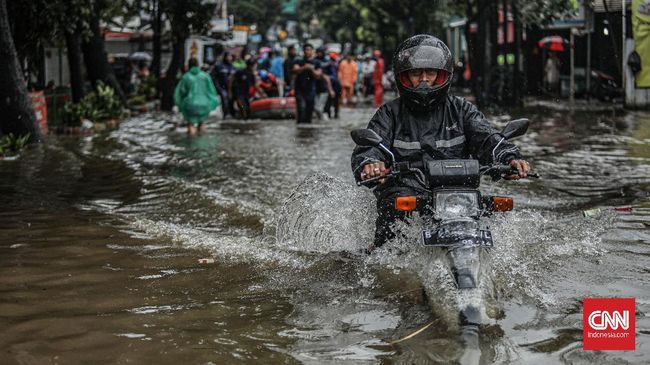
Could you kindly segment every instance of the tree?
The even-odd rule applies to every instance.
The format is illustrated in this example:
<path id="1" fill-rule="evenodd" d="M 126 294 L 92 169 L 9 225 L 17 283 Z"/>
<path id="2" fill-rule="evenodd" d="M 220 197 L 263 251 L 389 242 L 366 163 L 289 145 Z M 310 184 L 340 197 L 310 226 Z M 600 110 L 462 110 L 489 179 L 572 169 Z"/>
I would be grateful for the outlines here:
<path id="1" fill-rule="evenodd" d="M 84 38 L 81 47 L 89 80 L 95 85 L 100 81 L 113 88 L 124 104 L 126 100 L 125 92 L 122 90 L 112 69 L 108 62 L 104 44 L 104 40 L 100 25 L 100 21 L 104 18 L 109 18 L 113 15 L 115 11 L 121 11 L 120 7 L 111 7 L 120 2 L 110 3 L 104 0 L 89 1 L 90 13 L 88 17 L 89 36 Z"/>
<path id="2" fill-rule="evenodd" d="M 260 34 L 264 35 L 271 26 L 278 23 L 282 18 L 282 6 L 285 1 L 283 0 L 231 0 L 228 4 L 228 11 L 235 15 L 235 22 L 239 24 L 248 24 L 246 25 L 256 24 Z"/>
<path id="3" fill-rule="evenodd" d="M 84 60 L 86 71 L 91 82 L 95 85 L 99 80 L 111 86 L 124 102 L 124 95 L 106 58 L 103 36 L 100 27 L 100 21 L 109 21 L 114 16 L 126 13 L 128 0 L 112 2 L 105 0 L 32 0 L 11 2 L 9 8 L 12 19 L 16 19 L 13 25 L 14 31 L 14 38 L 20 55 L 29 60 L 39 59 L 41 47 L 48 45 L 66 45 L 67 51 L 73 101 L 78 101 L 85 95 L 84 84 Z"/>
<path id="4" fill-rule="evenodd" d="M 76 103 L 80 101 L 85 95 L 83 76 L 83 62 L 81 45 L 82 39 L 80 32 L 76 31 L 82 27 L 77 24 L 77 25 L 68 30 L 64 30 L 65 43 L 66 43 L 71 89 L 72 97 L 72 101 Z"/>
<path id="5" fill-rule="evenodd" d="M 171 23 L 172 53 L 172 58 L 166 72 L 165 76 L 161 81 L 160 85 L 161 97 L 161 109 L 166 110 L 171 110 L 173 106 L 173 91 L 176 84 L 178 73 L 181 69 L 185 60 L 184 47 L 186 39 L 192 34 L 200 34 L 207 30 L 209 25 L 209 21 L 213 16 L 215 5 L 199 0 L 159 0 L 159 5 Z"/>
<path id="6" fill-rule="evenodd" d="M 20 65 L 24 67 L 24 72 L 28 74 L 38 62 L 42 61 L 43 57 L 40 51 L 43 41 L 52 28 L 52 21 L 51 17 L 41 17 L 37 16 L 42 4 L 38 1 L 10 1 L 7 6 L 9 20 L 15 47 Z M 44 83 L 44 79 L 39 81 Z"/>
<path id="7" fill-rule="evenodd" d="M 157 0 L 153 2 L 151 10 L 152 15 L 153 41 L 153 52 L 152 69 L 152 73 L 158 78 L 160 75 L 161 68 L 162 48 L 162 13 L 160 7 L 160 0 Z"/>
<path id="8" fill-rule="evenodd" d="M 30 142 L 37 142 L 41 140 L 41 136 L 39 128 L 37 124 L 31 100 L 28 95 L 26 85 L 18 59 L 12 36 L 10 30 L 7 9 L 5 0 L 0 0 L 0 114 L 1 116 L 0 131 L 4 134 L 14 133 L 16 135 L 30 135 Z"/>
<path id="9" fill-rule="evenodd" d="M 50 38 L 44 37 L 52 42 L 56 42 L 58 38 L 63 37 L 66 46 L 70 79 L 70 85 L 73 102 L 77 103 L 85 96 L 83 58 L 81 46 L 83 38 L 88 36 L 87 25 L 87 20 L 90 10 L 84 3 L 84 0 L 56 1 L 39 0 L 42 13 L 39 12 L 36 16 L 45 13 L 49 14 L 54 23 L 50 24 L 51 28 L 51 33 Z"/>
<path id="10" fill-rule="evenodd" d="M 20 60 L 28 60 L 27 65 L 41 57 L 40 50 L 46 45 L 64 45 L 67 49 L 71 88 L 73 101 L 79 101 L 85 94 L 83 79 L 83 60 L 81 50 L 81 44 L 83 37 L 87 35 L 87 25 L 86 20 L 90 11 L 85 0 L 33 0 L 31 1 L 11 1 L 8 8 L 10 17 L 13 22 L 12 26 L 14 39 Z"/>
<path id="11" fill-rule="evenodd" d="M 344 0 L 340 1 L 328 0 L 300 1 L 301 20 L 306 23 L 311 17 L 315 16 L 320 20 L 323 27 L 337 41 L 343 43 L 349 42 L 358 43 L 381 49 L 387 58 L 403 40 L 415 34 L 424 33 L 432 34 L 444 38 L 446 25 L 450 18 L 462 14 L 462 7 L 451 1 L 445 0 L 406 0 L 399 2 L 387 0 Z"/>

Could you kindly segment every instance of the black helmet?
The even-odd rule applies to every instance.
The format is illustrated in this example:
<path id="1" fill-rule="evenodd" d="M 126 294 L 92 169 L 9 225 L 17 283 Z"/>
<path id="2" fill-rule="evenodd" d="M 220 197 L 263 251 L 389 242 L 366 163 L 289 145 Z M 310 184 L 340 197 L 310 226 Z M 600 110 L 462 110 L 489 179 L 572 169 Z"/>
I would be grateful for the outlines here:
<path id="1" fill-rule="evenodd" d="M 451 84 L 453 69 L 453 60 L 450 50 L 441 40 L 431 35 L 422 34 L 413 36 L 402 42 L 395 51 L 393 58 L 393 68 L 400 96 L 412 107 L 419 110 L 431 110 L 446 98 Z M 422 84 L 415 86 L 411 85 L 405 72 L 412 69 L 438 69 L 438 75 L 432 86 Z"/>

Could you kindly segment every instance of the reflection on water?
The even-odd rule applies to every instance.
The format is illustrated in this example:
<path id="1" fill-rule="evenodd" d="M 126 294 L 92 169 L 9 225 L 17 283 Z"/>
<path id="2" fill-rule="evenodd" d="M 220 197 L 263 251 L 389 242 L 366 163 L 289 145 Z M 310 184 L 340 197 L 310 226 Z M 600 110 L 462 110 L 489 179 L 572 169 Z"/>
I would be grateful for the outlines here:
<path id="1" fill-rule="evenodd" d="M 132 118 L 116 130 L 85 138 L 51 137 L 47 144 L 27 150 L 19 160 L 0 162 L 0 216 L 0 346 L 0 363 L 221 363 L 441 363 L 457 362 L 464 354 L 456 333 L 454 308 L 464 299 L 457 295 L 443 255 L 413 244 L 422 225 L 417 219 L 405 229 L 406 237 L 367 256 L 360 253 L 372 239 L 375 215 L 373 194 L 354 185 L 349 172 L 350 130 L 366 125 L 372 109 L 346 110 L 345 119 L 298 127 L 291 121 L 213 121 L 205 135 L 189 139 L 173 118 L 160 113 Z M 650 224 L 650 116 L 633 113 L 624 116 L 577 114 L 571 116 L 540 110 L 520 110 L 515 116 L 529 116 L 533 122 L 529 133 L 517 142 L 544 178 L 538 181 L 485 183 L 484 191 L 515 197 L 515 212 L 484 221 L 493 230 L 496 246 L 482 255 L 483 282 L 479 294 L 484 298 L 486 326 L 481 329 L 480 363 L 647 363 L 650 359 L 650 322 L 644 314 L 650 311 L 650 236 L 646 227 Z M 581 348 L 581 298 L 592 296 L 637 297 L 637 352 L 584 352 Z M 632 213 L 607 213 L 591 218 L 581 217 L 582 208 L 633 205 Z M 434 324 L 413 338 L 390 345 L 429 323 Z M 198 258 L 215 258 L 214 264 L 198 264 Z M 495 118 L 495 125 L 504 125 L 508 117 Z"/>

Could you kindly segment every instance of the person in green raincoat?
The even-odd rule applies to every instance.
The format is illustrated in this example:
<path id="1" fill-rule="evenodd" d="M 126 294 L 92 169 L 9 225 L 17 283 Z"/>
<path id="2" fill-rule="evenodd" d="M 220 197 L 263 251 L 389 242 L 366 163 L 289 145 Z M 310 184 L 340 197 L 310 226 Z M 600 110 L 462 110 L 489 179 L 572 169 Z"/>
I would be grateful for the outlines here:
<path id="1" fill-rule="evenodd" d="M 209 113 L 220 105 L 216 90 L 211 78 L 208 74 L 200 70 L 197 59 L 192 57 L 188 63 L 189 69 L 183 76 L 177 85 L 174 94 L 175 103 L 188 123 L 188 135 L 195 135 L 198 127 L 199 132 L 203 132 L 204 128 L 203 121 L 208 117 Z"/>

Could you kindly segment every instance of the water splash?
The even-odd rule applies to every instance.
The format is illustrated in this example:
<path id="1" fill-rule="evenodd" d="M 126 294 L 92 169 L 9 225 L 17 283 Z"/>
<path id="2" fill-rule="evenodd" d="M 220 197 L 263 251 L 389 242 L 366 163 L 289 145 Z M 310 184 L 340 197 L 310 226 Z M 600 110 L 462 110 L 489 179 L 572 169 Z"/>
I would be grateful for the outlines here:
<path id="1" fill-rule="evenodd" d="M 367 191 L 351 188 L 349 183 L 322 173 L 315 173 L 307 177 L 298 185 L 284 202 L 276 215 L 275 234 L 278 247 L 299 251 L 325 253 L 336 251 L 344 251 L 357 252 L 367 247 L 372 241 L 374 233 L 374 199 Z"/>

